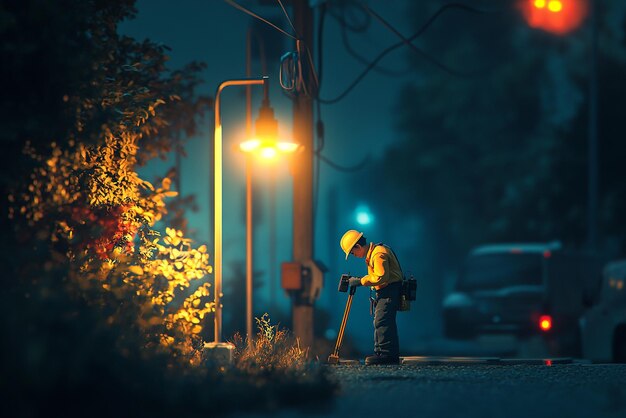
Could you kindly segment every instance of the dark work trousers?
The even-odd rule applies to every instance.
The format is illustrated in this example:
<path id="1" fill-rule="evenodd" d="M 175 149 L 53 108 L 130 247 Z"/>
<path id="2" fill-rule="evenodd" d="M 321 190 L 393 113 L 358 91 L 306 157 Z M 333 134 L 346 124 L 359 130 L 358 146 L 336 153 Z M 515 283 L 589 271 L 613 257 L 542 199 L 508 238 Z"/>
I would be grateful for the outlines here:
<path id="1" fill-rule="evenodd" d="M 399 356 L 399 342 L 396 321 L 396 313 L 399 307 L 401 287 L 401 282 L 395 282 L 375 292 L 376 296 L 373 302 L 374 312 L 374 353 L 379 355 L 388 356 Z"/>

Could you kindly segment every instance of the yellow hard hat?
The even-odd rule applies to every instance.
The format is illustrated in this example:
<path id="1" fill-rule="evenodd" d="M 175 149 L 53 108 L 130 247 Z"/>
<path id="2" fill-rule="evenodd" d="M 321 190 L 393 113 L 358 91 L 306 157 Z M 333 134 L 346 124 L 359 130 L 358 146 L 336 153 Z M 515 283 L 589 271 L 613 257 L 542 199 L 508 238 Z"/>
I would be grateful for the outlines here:
<path id="1" fill-rule="evenodd" d="M 340 245 L 342 249 L 346 255 L 346 259 L 347 259 L 351 251 L 354 246 L 363 235 L 363 233 L 355 230 L 348 230 L 342 237 L 340 241 Z"/>

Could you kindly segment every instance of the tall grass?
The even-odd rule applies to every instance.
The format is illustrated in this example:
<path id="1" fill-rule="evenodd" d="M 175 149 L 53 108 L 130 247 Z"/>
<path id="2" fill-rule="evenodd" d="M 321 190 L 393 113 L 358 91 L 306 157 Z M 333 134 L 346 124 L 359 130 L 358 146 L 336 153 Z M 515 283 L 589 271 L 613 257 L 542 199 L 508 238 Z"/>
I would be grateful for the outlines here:
<path id="1" fill-rule="evenodd" d="M 302 348 L 298 339 L 294 337 L 285 329 L 281 329 L 276 325 L 272 325 L 268 314 L 266 313 L 260 318 L 255 318 L 258 330 L 255 338 L 243 338 L 238 332 L 233 338 L 233 344 L 235 345 L 234 364 L 236 368 L 251 375 L 259 375 L 277 373 L 290 373 L 295 374 L 300 373 L 308 368 L 307 358 L 308 350 Z"/>

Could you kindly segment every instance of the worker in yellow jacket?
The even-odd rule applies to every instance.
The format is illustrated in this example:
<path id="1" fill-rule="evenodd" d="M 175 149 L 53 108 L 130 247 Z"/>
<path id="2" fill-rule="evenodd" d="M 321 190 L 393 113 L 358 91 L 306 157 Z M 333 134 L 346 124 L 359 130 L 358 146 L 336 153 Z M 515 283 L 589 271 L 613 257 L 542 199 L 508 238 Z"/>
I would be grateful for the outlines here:
<path id="1" fill-rule="evenodd" d="M 362 277 L 350 277 L 348 286 L 370 286 L 375 292 L 375 298 L 371 298 L 374 312 L 374 355 L 366 357 L 365 365 L 394 364 L 399 364 L 399 342 L 396 321 L 396 315 L 400 303 L 403 275 L 398 261 L 392 249 L 384 244 L 378 244 L 368 243 L 362 232 L 354 230 L 348 230 L 341 238 L 340 245 L 345 254 L 347 259 L 350 254 L 359 258 L 365 258 L 368 270 L 368 274 Z"/>

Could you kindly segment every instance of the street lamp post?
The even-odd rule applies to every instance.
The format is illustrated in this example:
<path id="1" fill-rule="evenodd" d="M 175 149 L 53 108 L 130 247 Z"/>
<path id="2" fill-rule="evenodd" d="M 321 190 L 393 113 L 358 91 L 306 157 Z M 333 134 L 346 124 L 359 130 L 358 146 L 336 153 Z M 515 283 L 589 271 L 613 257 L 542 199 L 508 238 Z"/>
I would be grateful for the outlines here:
<path id="1" fill-rule="evenodd" d="M 223 158 L 222 151 L 222 130 L 220 108 L 220 94 L 225 87 L 232 86 L 244 86 L 265 84 L 267 80 L 267 76 L 260 78 L 238 79 L 224 81 L 218 86 L 215 97 L 214 114 L 215 114 L 214 137 L 214 214 L 213 218 L 214 228 L 214 275 L 215 279 L 214 298 L 215 306 L 214 329 L 214 343 L 221 343 L 222 317 L 222 309 L 220 300 L 222 295 L 222 232 L 223 212 L 222 167 Z"/>
<path id="2" fill-rule="evenodd" d="M 220 108 L 220 93 L 226 87 L 236 85 L 241 86 L 264 85 L 264 97 L 256 124 L 256 137 L 248 140 L 240 144 L 240 149 L 247 153 L 256 153 L 265 159 L 271 159 L 275 156 L 282 153 L 292 153 L 299 148 L 297 144 L 290 142 L 281 142 L 277 141 L 278 133 L 278 123 L 269 102 L 269 85 L 268 76 L 260 78 L 251 78 L 225 81 L 220 84 L 215 95 L 214 172 L 214 255 L 215 296 L 214 341 L 217 345 L 221 340 L 222 318 L 222 308 L 220 300 L 222 295 L 222 224 L 223 220 L 222 159 L 222 130 Z M 247 157 L 246 183 L 247 193 L 246 226 L 247 230 L 246 243 L 247 267 L 246 294 L 247 337 L 252 339 L 252 280 L 251 276 L 252 254 L 252 246 L 251 233 L 252 229 L 251 214 L 251 161 Z"/>

